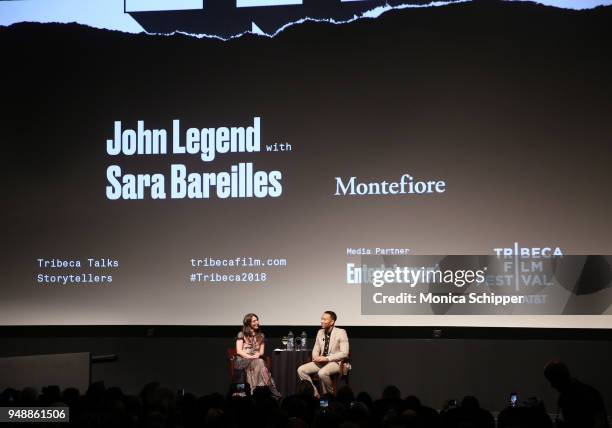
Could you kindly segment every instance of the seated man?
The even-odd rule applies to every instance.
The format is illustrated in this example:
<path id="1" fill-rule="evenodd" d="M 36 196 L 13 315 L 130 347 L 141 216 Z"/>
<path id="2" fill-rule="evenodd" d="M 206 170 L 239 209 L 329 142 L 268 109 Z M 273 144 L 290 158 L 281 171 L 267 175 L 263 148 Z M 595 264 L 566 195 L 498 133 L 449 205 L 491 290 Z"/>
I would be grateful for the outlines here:
<path id="1" fill-rule="evenodd" d="M 317 373 L 320 380 L 322 394 L 334 392 L 331 377 L 340 372 L 340 362 L 347 359 L 349 354 L 349 344 L 347 335 L 345 330 L 334 326 L 338 316 L 332 311 L 325 311 L 321 317 L 321 328 L 318 332 L 315 341 L 312 352 L 312 362 L 307 363 L 300 366 L 297 371 L 299 378 L 312 383 L 311 375 Z M 319 393 L 313 383 L 315 396 L 319 397 Z"/>

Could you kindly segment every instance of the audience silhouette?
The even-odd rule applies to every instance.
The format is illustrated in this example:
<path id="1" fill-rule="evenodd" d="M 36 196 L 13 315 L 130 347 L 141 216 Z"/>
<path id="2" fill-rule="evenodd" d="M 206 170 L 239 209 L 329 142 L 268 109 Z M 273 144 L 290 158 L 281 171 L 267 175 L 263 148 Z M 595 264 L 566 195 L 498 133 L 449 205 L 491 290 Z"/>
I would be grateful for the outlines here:
<path id="1" fill-rule="evenodd" d="M 569 369 L 561 360 L 552 360 L 546 364 L 544 371 L 544 375 L 552 387 L 560 392 L 558 402 L 559 410 L 556 423 L 558 428 L 609 428 L 606 411 L 601 394 L 594 388 L 586 384 L 571 376 Z"/>
<path id="2" fill-rule="evenodd" d="M 448 428 L 553 428 L 553 423 L 540 400 L 532 399 L 501 411 L 496 419 L 492 413 L 482 408 L 476 396 L 466 396 L 459 402 L 451 399 L 440 412 L 422 404 L 418 397 L 410 395 L 403 399 L 399 387 L 392 385 L 384 387 L 380 399 L 374 400 L 366 391 L 355 395 L 351 387 L 345 386 L 338 389 L 336 396 L 327 395 L 316 400 L 310 382 L 298 382 L 297 393 L 278 401 L 268 387 L 258 387 L 251 391 L 245 391 L 230 387 L 226 395 L 212 394 L 200 397 L 182 391 L 178 393 L 155 382 L 145 385 L 138 396 L 127 395 L 118 387 L 107 388 L 103 382 L 92 383 L 84 395 L 72 387 L 62 391 L 56 386 L 44 387 L 40 393 L 31 387 L 20 391 L 8 388 L 0 396 L 0 406 L 68 406 L 70 410 L 70 426 L 93 428 L 117 427 L 122 428 L 242 428 Z M 608 427 L 604 403 L 598 391 L 572 377 L 566 365 L 555 359 L 547 364 L 544 373 L 553 388 L 560 392 L 559 401 L 560 412 L 557 427 Z"/>

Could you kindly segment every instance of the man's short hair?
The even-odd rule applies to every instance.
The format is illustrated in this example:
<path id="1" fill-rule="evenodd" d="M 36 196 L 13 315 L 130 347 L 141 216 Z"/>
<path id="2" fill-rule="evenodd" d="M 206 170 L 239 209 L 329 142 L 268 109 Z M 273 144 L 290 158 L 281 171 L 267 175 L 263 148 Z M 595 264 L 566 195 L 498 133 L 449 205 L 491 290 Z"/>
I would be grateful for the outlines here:
<path id="1" fill-rule="evenodd" d="M 331 311 L 325 311 L 324 314 L 329 314 L 333 321 L 335 322 L 337 320 L 337 316 L 335 312 Z"/>
<path id="2" fill-rule="evenodd" d="M 561 361 L 557 359 L 555 359 L 548 362 L 545 367 L 544 371 L 544 375 L 548 381 L 557 384 L 560 382 L 565 383 L 569 382 L 570 378 L 571 378 L 569 370 L 566 364 Z"/>

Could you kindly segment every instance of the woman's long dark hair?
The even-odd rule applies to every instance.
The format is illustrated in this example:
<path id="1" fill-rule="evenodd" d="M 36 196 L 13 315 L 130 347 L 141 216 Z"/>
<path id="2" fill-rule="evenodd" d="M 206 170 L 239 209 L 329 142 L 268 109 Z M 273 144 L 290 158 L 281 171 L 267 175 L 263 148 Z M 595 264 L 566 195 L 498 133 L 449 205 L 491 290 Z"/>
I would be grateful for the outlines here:
<path id="1" fill-rule="evenodd" d="M 250 324 L 253 317 L 259 318 L 256 314 L 250 313 L 244 316 L 243 322 L 243 326 L 242 331 L 245 340 L 253 340 L 257 343 L 260 343 L 263 339 L 263 334 L 259 327 L 256 332 L 251 328 Z"/>

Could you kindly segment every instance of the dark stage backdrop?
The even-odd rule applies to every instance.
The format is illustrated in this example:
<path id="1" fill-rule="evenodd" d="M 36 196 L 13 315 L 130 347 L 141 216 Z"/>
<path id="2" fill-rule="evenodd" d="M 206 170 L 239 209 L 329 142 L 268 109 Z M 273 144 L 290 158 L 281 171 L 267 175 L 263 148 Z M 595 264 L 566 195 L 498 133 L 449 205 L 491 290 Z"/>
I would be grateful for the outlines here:
<path id="1" fill-rule="evenodd" d="M 398 8 L 340 25 L 311 21 L 291 26 L 271 37 L 254 34 L 214 36 L 132 34 L 72 24 L 17 23 L 0 29 L 2 96 L 0 115 L 2 159 L 2 284 L 0 288 L 0 325 L 238 325 L 246 312 L 258 312 L 264 325 L 312 325 L 326 308 L 338 312 L 341 324 L 360 326 L 461 326 L 610 328 L 611 319 L 610 259 L 595 259 L 600 279 L 583 279 L 581 265 L 552 310 L 539 310 L 540 297 L 526 299 L 533 309 L 528 316 L 512 307 L 501 314 L 486 302 L 473 311 L 407 311 L 378 316 L 362 310 L 361 290 L 365 285 L 364 254 L 378 257 L 416 255 L 488 255 L 507 257 L 514 274 L 525 254 L 541 259 L 525 267 L 525 287 L 546 296 L 546 287 L 557 287 L 555 276 L 535 275 L 541 264 L 571 256 L 612 254 L 611 203 L 612 107 L 611 6 L 577 11 L 520 2 L 467 2 L 432 8 Z M 198 30 L 198 14 L 122 15 L 153 32 L 166 31 L 165 21 L 190 34 Z M 477 294 L 532 294 L 500 276 L 468 289 Z M 258 33 L 275 26 L 261 19 Z M 588 290 L 574 288 L 581 278 Z"/>
<path id="2" fill-rule="evenodd" d="M 612 343 L 609 338 L 565 335 L 543 339 L 529 333 L 514 330 L 510 332 L 497 330 L 488 332 L 490 339 L 474 336 L 474 331 L 457 334 L 444 329 L 442 333 L 450 338 L 427 339 L 424 331 L 402 331 L 398 328 L 377 328 L 375 333 L 349 327 L 353 370 L 349 382 L 355 392 L 366 391 L 378 398 L 384 387 L 392 383 L 400 388 L 403 396 L 415 394 L 427 405 L 441 409 L 445 401 L 452 398 L 460 400 L 464 395 L 476 395 L 483 407 L 498 412 L 507 406 L 510 392 L 517 392 L 521 401 L 533 396 L 543 399 L 548 411 L 555 414 L 557 394 L 543 377 L 543 367 L 553 356 L 565 360 L 576 377 L 600 389 L 609 413 L 612 408 L 612 372 L 609 365 Z M 0 356 L 74 352 L 91 352 L 93 356 L 116 355 L 117 361 L 92 364 L 92 381 L 104 381 L 106 386 L 119 386 L 127 393 L 138 393 L 145 384 L 154 380 L 174 390 L 180 388 L 198 394 L 227 391 L 229 380 L 225 349 L 235 345 L 228 330 L 227 337 L 202 336 L 196 331 L 177 330 L 168 334 L 157 328 L 114 336 L 112 331 L 95 334 L 69 332 L 63 337 L 51 337 L 45 332 L 0 338 Z M 282 344 L 273 330 L 269 336 L 268 351 Z M 311 338 L 316 330 L 307 328 Z"/>

